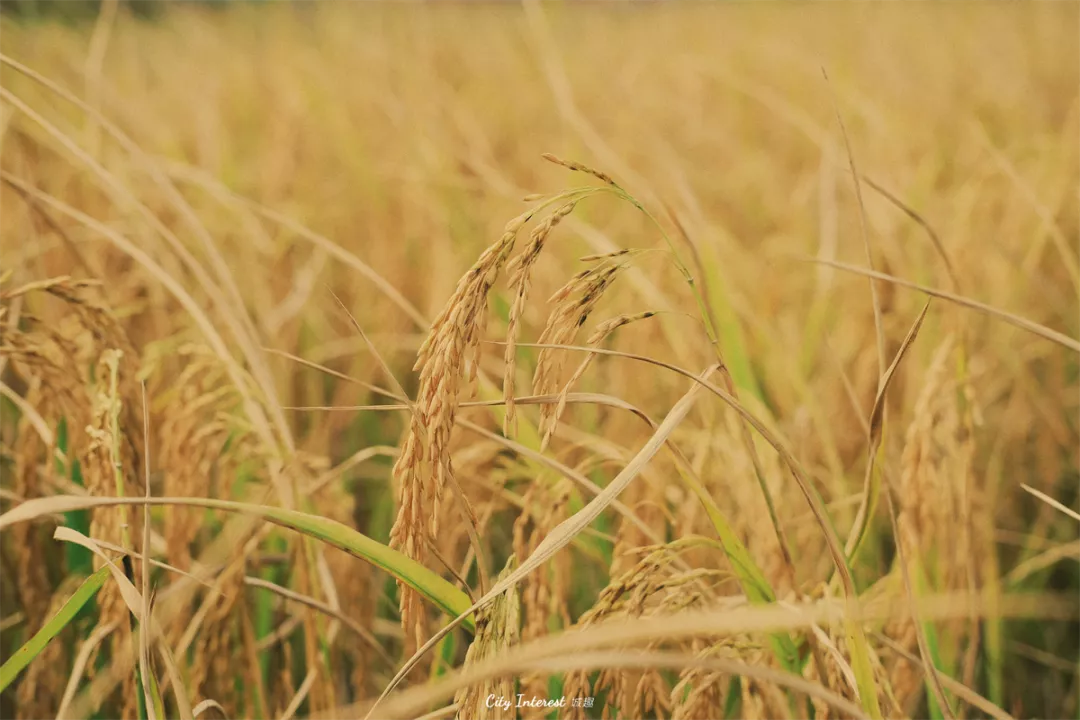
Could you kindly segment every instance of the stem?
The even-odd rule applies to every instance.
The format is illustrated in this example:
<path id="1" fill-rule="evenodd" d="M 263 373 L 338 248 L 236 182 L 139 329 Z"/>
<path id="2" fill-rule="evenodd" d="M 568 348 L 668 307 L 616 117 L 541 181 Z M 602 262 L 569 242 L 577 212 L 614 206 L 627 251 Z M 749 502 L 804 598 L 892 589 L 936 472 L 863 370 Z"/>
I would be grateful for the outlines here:
<path id="1" fill-rule="evenodd" d="M 117 349 L 114 362 L 108 363 L 110 370 L 110 420 L 111 440 L 110 457 L 114 471 L 115 488 L 117 497 L 125 497 L 123 467 L 120 454 L 120 429 L 119 418 L 121 405 L 119 400 L 118 387 L 119 363 L 122 353 Z M 120 510 L 121 520 L 121 543 L 125 550 L 133 550 L 129 528 L 129 514 L 127 506 L 121 506 Z"/>

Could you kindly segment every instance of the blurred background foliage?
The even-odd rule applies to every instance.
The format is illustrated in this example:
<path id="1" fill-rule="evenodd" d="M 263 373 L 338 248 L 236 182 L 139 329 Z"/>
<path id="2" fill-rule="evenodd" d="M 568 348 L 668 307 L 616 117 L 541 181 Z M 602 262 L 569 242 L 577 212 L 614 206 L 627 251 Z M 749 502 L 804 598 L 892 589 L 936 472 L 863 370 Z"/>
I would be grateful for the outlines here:
<path id="1" fill-rule="evenodd" d="M 0 0 L 0 14 L 20 18 L 24 21 L 39 21 L 43 19 L 60 20 L 72 23 L 81 23 L 98 16 L 107 2 L 116 2 L 128 12 L 137 17 L 152 19 L 160 17 L 173 5 L 179 4 L 200 5 L 210 8 L 224 9 L 228 4 L 238 4 L 237 0 Z M 265 3 L 269 0 L 238 0 L 251 5 Z"/>

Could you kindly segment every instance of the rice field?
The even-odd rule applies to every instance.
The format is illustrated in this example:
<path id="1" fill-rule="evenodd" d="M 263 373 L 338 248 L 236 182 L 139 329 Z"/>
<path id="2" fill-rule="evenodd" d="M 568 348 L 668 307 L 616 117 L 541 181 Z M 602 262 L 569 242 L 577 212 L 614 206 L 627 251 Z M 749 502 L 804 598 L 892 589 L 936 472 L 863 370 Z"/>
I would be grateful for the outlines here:
<path id="1" fill-rule="evenodd" d="M 1080 702 L 1080 4 L 468 3 L 170 3 L 146 7 L 108 1 L 76 6 L 4 2 L 0 23 L 0 710 L 2 718 L 604 718 L 1077 718 Z"/>

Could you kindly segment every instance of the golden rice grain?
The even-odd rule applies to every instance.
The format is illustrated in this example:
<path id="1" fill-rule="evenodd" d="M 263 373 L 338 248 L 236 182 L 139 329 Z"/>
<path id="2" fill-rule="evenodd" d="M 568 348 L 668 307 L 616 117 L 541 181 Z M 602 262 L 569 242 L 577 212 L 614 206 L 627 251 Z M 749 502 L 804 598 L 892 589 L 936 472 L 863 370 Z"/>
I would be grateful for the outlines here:
<path id="1" fill-rule="evenodd" d="M 548 161 L 574 171 L 581 172 L 591 175 L 596 178 L 609 185 L 615 186 L 616 184 L 612 178 L 605 173 L 594 169 L 581 163 L 560 158 L 550 153 L 545 153 L 541 156 Z"/>
<path id="2" fill-rule="evenodd" d="M 593 267 L 578 273 L 552 296 L 549 301 L 555 304 L 539 340 L 539 344 L 558 345 L 571 344 L 579 328 L 583 326 L 598 302 L 627 264 L 619 261 L 627 254 L 622 251 L 600 258 Z M 567 357 L 566 352 L 551 348 L 542 348 L 539 354 L 533 380 L 533 393 L 538 395 L 559 393 L 561 385 L 560 376 Z M 547 404 L 541 406 L 539 427 L 542 437 L 549 438 L 554 430 L 556 406 Z"/>
<path id="3" fill-rule="evenodd" d="M 571 201 L 563 205 L 553 212 L 533 229 L 528 245 L 508 264 L 509 280 L 509 288 L 514 297 L 511 306 L 507 329 L 507 338 L 504 355 L 505 368 L 504 372 L 503 389 L 505 405 L 504 434 L 509 437 L 515 435 L 515 411 L 516 407 L 514 399 L 516 360 L 516 345 L 521 318 L 523 314 L 531 284 L 531 271 L 541 251 L 546 240 L 556 225 L 574 209 L 575 202 Z"/>
<path id="4" fill-rule="evenodd" d="M 596 355 L 589 352 L 581 362 L 573 374 L 563 387 L 550 420 L 544 425 L 541 445 L 542 449 L 546 447 L 565 410 L 569 394 L 574 385 L 579 381 L 591 364 Z M 633 314 L 623 314 L 599 323 L 586 341 L 586 345 L 590 347 L 597 347 L 612 333 L 617 329 L 637 321 L 655 316 L 656 312 L 647 311 Z"/>
<path id="5" fill-rule="evenodd" d="M 478 612 L 476 622 L 477 632 L 465 656 L 465 667 L 495 658 L 520 641 L 520 603 L 516 588 L 512 587 Z M 513 677 L 503 677 L 463 688 L 454 697 L 458 708 L 457 717 L 461 720 L 514 720 L 517 716 L 515 697 L 515 685 Z M 505 577 L 517 567 L 517 559 L 512 554 L 499 578 Z M 511 706 L 507 708 L 486 701 L 489 696 L 511 700 Z"/>
<path id="6" fill-rule="evenodd" d="M 457 288 L 436 320 L 419 351 L 414 369 L 420 370 L 420 384 L 408 432 L 393 470 L 398 496 L 398 513 L 390 533 L 391 546 L 421 563 L 428 553 L 424 533 L 437 536 L 440 504 L 443 492 L 453 473 L 449 445 L 463 382 L 472 383 L 478 370 L 480 345 L 487 319 L 488 295 L 511 252 L 517 234 L 531 215 L 527 213 L 509 222 L 499 240 L 488 248 L 458 283 Z M 406 632 L 418 644 L 422 644 L 425 632 L 422 606 L 416 592 L 399 581 L 401 623 Z"/>
<path id="7" fill-rule="evenodd" d="M 569 588 L 564 578 L 571 569 L 565 556 L 557 556 L 550 561 L 550 567 L 542 568 L 526 577 L 520 585 L 522 622 L 521 637 L 525 643 L 548 634 L 553 618 L 559 618 L 565 627 L 570 624 L 567 596 Z M 565 478 L 553 484 L 540 480 L 532 483 L 523 498 L 523 509 L 513 525 L 513 553 L 519 563 L 533 553 L 547 535 L 561 522 L 565 520 L 572 489 L 571 483 Z M 547 692 L 547 673 L 530 673 L 520 677 L 520 692 L 530 697 L 541 696 Z M 526 718 L 547 716 L 544 708 L 525 708 L 522 714 Z"/>

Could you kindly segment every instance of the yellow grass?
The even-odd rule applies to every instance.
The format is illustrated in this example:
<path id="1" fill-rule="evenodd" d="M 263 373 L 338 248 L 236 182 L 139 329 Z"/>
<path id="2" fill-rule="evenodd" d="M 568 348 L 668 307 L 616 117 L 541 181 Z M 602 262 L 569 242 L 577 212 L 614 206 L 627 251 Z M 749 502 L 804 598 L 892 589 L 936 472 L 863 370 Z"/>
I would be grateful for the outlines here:
<path id="1" fill-rule="evenodd" d="M 399 717 L 582 718 L 1075 717 L 1080 710 L 1077 525 L 1080 431 L 1080 7 L 1075 4 L 437 4 L 297 3 L 153 6 L 147 18 L 112 0 L 96 5 L 5 3 L 0 21 L 0 645 L 2 717 Z M 60 612 L 81 581 L 103 566 L 112 574 L 80 613 Z"/>

